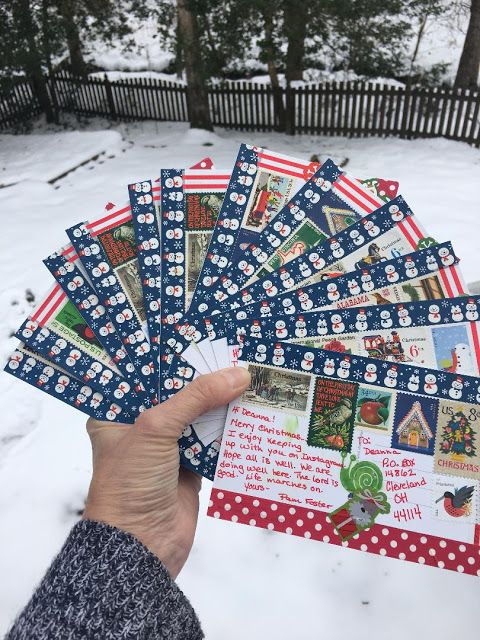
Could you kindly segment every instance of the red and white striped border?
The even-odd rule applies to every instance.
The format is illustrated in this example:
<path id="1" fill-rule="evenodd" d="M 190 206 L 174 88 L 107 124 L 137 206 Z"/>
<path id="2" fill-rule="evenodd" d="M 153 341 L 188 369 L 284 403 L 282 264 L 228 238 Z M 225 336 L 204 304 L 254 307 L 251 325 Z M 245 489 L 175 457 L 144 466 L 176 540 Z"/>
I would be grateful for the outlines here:
<path id="1" fill-rule="evenodd" d="M 188 191 L 221 191 L 219 192 L 226 191 L 230 181 L 231 175 L 226 171 L 219 172 L 209 171 L 193 171 L 189 170 L 184 172 L 184 189 Z"/>
<path id="2" fill-rule="evenodd" d="M 480 545 L 471 543 L 464 543 L 439 537 L 376 524 L 347 541 L 342 541 L 332 525 L 327 519 L 327 513 L 242 494 L 215 489 L 212 490 L 207 514 L 212 517 L 325 542 L 380 555 L 469 574 L 480 576 Z M 475 526 L 475 542 L 478 542 L 480 525 Z"/>
<path id="3" fill-rule="evenodd" d="M 271 151 L 259 150 L 258 155 L 259 160 L 257 164 L 258 168 L 262 168 L 267 170 L 279 172 L 285 175 L 306 180 L 305 173 L 314 163 L 308 162 L 281 154 L 276 153 Z"/>
<path id="4" fill-rule="evenodd" d="M 57 309 L 61 305 L 64 303 L 67 297 L 59 284 L 55 284 L 31 316 L 31 319 L 36 322 L 41 326 L 43 326 Z"/>
<path id="5" fill-rule="evenodd" d="M 419 241 L 425 237 L 425 232 L 419 224 L 414 216 L 409 216 L 398 224 L 398 226 L 413 249 L 416 249 Z"/>
<path id="6" fill-rule="evenodd" d="M 79 258 L 73 246 L 74 245 L 69 244 L 64 247 L 62 251 L 62 255 L 68 262 L 72 262 L 72 263 L 76 262 Z"/>
<path id="7" fill-rule="evenodd" d="M 341 199 L 352 207 L 357 212 L 364 216 L 385 204 L 386 203 L 361 184 L 361 183 L 355 179 L 350 178 L 343 173 L 332 185 L 332 189 Z"/>

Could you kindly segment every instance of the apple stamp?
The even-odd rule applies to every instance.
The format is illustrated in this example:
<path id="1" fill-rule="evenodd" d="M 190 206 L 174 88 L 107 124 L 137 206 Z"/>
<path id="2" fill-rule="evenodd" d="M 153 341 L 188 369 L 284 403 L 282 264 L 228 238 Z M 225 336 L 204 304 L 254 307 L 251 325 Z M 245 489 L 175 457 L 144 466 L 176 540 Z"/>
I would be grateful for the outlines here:
<path id="1" fill-rule="evenodd" d="M 356 426 L 387 434 L 391 432 L 392 420 L 394 411 L 395 399 L 394 392 L 389 392 L 383 389 L 362 385 L 359 390 L 357 399 L 355 417 L 355 426 Z"/>

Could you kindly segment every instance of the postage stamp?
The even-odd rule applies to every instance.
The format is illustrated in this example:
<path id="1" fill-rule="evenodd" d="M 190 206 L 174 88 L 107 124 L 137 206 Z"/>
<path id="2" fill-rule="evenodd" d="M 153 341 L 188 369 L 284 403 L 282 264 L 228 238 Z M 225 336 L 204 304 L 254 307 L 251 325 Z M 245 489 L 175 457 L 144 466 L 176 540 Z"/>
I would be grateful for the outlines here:
<path id="1" fill-rule="evenodd" d="M 317 377 L 307 440 L 308 445 L 317 447 L 346 452 L 351 450 L 352 442 L 352 437 L 355 421 L 355 413 L 358 385 L 348 382 Z"/>
<path id="2" fill-rule="evenodd" d="M 312 376 L 305 374 L 284 370 L 272 367 L 249 364 L 248 369 L 251 375 L 251 385 L 243 394 L 240 399 L 242 402 L 255 404 L 296 415 L 302 415 L 306 413 L 307 409 Z"/>
<path id="3" fill-rule="evenodd" d="M 280 246 L 258 274 L 257 277 L 260 277 L 268 272 L 275 271 L 292 260 L 298 257 L 326 240 L 326 235 L 315 225 L 313 221 L 307 218 L 290 236 L 287 241 Z"/>
<path id="4" fill-rule="evenodd" d="M 477 519 L 478 489 L 478 481 L 462 478 L 454 478 L 442 476 L 436 476 L 433 488 L 432 500 L 433 502 L 432 506 L 434 515 L 439 519 L 454 522 L 475 523 Z"/>
<path id="5" fill-rule="evenodd" d="M 403 450 L 433 455 L 438 413 L 438 399 L 418 397 L 413 404 L 411 395 L 399 392 L 397 395 L 392 438 L 392 447 Z"/>
<path id="6" fill-rule="evenodd" d="M 357 398 L 355 416 L 355 426 L 360 427 L 387 434 L 391 432 L 395 403 L 395 392 L 391 392 L 374 387 L 369 387 L 363 384 L 359 389 Z"/>
<path id="7" fill-rule="evenodd" d="M 121 265 L 116 268 L 116 274 L 121 283 L 130 303 L 135 310 L 139 319 L 142 324 L 146 322 L 146 316 L 143 293 L 138 267 L 138 261 L 136 257 L 134 259 Z"/>
<path id="8" fill-rule="evenodd" d="M 432 335 L 437 368 L 450 372 L 468 375 L 477 375 L 477 369 L 474 354 L 466 324 L 456 324 L 432 328 Z"/>
<path id="9" fill-rule="evenodd" d="M 212 235 L 212 231 L 191 231 L 186 233 L 186 273 L 185 275 L 186 293 L 185 305 L 188 310 L 193 295 L 201 268 L 209 245 L 210 239 Z"/>
<path id="10" fill-rule="evenodd" d="M 446 400 L 441 400 L 439 405 L 436 440 L 435 445 L 435 471 L 442 474 L 478 479 L 480 471 L 480 456 L 478 440 L 480 421 L 480 406 L 466 403 Z"/>
<path id="11" fill-rule="evenodd" d="M 291 198 L 295 184 L 295 180 L 289 176 L 267 170 L 268 169 L 261 169 L 257 171 L 244 218 L 241 225 L 246 229 L 261 232 L 268 224 Z"/>

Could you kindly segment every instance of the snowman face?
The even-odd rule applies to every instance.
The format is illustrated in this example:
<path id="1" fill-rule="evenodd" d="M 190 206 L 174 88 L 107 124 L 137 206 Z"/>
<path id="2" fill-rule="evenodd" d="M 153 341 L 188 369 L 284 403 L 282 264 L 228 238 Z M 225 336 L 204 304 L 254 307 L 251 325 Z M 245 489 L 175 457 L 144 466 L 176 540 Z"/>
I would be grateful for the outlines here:
<path id="1" fill-rule="evenodd" d="M 371 276 L 367 274 L 361 276 L 361 281 L 364 283 L 369 282 L 371 280 Z"/>
<path id="2" fill-rule="evenodd" d="M 380 313 L 380 318 L 384 320 L 389 319 L 390 319 L 390 312 L 387 310 L 382 310 Z"/>
<path id="3" fill-rule="evenodd" d="M 395 204 L 394 204 L 389 207 L 389 212 L 392 214 L 397 214 L 399 211 L 399 207 Z"/>
<path id="4" fill-rule="evenodd" d="M 407 316 L 408 314 L 407 310 L 406 309 L 402 309 L 398 311 L 398 314 L 399 318 L 403 318 Z"/>
<path id="5" fill-rule="evenodd" d="M 389 370 L 387 374 L 390 378 L 397 378 L 398 374 L 395 370 Z"/>
<path id="6" fill-rule="evenodd" d="M 365 322 L 367 318 L 366 314 L 364 313 L 358 313 L 357 316 L 357 321 L 361 322 Z"/>
<path id="7" fill-rule="evenodd" d="M 439 313 L 439 306 L 434 304 L 433 304 L 429 306 L 429 311 L 431 314 L 435 314 Z"/>
<path id="8" fill-rule="evenodd" d="M 436 383 L 436 379 L 435 375 L 431 374 L 426 374 L 425 378 L 425 382 L 429 384 L 434 384 Z"/>
<path id="9" fill-rule="evenodd" d="M 261 354 L 265 354 L 266 352 L 266 346 L 262 344 L 261 344 L 257 346 L 257 353 Z"/>
<path id="10" fill-rule="evenodd" d="M 147 213 L 145 214 L 138 214 L 137 219 L 138 223 L 143 224 L 152 224 L 154 221 L 154 215 L 151 213 Z"/>
<path id="11" fill-rule="evenodd" d="M 369 373 L 373 373 L 376 372 L 376 365 L 375 365 L 372 363 L 368 364 L 367 363 L 366 369 Z"/>
<path id="12" fill-rule="evenodd" d="M 364 226 L 367 231 L 371 230 L 372 229 L 374 225 L 372 221 L 370 220 L 365 220 L 364 222 Z"/>
<path id="13" fill-rule="evenodd" d="M 336 324 L 342 322 L 342 318 L 341 315 L 337 314 L 333 314 L 331 318 L 332 323 Z"/>
<path id="14" fill-rule="evenodd" d="M 444 258 L 449 255 L 449 250 L 445 247 L 443 247 L 439 249 L 438 254 L 441 258 Z"/>
<path id="15" fill-rule="evenodd" d="M 110 271 L 110 268 L 106 262 L 102 262 L 92 269 L 92 273 L 93 277 L 98 278 L 103 276 Z M 113 278 L 113 282 L 115 282 L 114 276 Z"/>
<path id="16" fill-rule="evenodd" d="M 282 305 L 285 307 L 290 307 L 292 304 L 292 300 L 290 298 L 286 298 L 282 301 Z"/>
<path id="17" fill-rule="evenodd" d="M 314 354 L 311 352 L 306 352 L 305 351 L 304 358 L 307 362 L 312 362 L 314 359 Z"/>
<path id="18" fill-rule="evenodd" d="M 334 283 L 329 283 L 327 286 L 327 291 L 331 293 L 335 292 L 337 289 L 337 285 Z"/>
<path id="19" fill-rule="evenodd" d="M 232 192 L 229 197 L 231 201 L 239 205 L 243 205 L 246 201 L 246 196 L 237 192 Z"/>
<path id="20" fill-rule="evenodd" d="M 348 285 L 349 289 L 354 289 L 359 286 L 356 280 L 353 279 L 348 281 Z"/>
<path id="21" fill-rule="evenodd" d="M 327 358 L 325 362 L 325 367 L 330 368 L 334 367 L 334 361 L 331 359 Z"/>
<path id="22" fill-rule="evenodd" d="M 451 385 L 453 389 L 459 390 L 463 389 L 463 385 L 462 382 L 455 380 L 454 380 Z"/>
<path id="23" fill-rule="evenodd" d="M 283 330 L 284 329 L 286 325 L 284 321 L 280 320 L 275 323 L 276 330 L 277 329 Z"/>
<path id="24" fill-rule="evenodd" d="M 135 183 L 134 188 L 136 192 L 140 192 L 147 193 L 151 190 L 151 186 L 149 182 L 145 181 L 141 181 L 143 182 Z"/>

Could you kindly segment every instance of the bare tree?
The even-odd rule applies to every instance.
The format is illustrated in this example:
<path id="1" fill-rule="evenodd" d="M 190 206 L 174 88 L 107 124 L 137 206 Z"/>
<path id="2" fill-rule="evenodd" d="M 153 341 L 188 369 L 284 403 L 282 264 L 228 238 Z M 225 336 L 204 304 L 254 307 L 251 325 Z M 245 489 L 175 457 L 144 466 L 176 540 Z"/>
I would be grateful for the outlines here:
<path id="1" fill-rule="evenodd" d="M 198 29 L 197 15 L 191 11 L 188 0 L 177 0 L 177 13 L 178 27 L 183 53 L 183 60 L 186 74 L 187 86 L 187 99 L 190 123 L 191 127 L 199 128 L 213 131 L 209 110 L 208 99 Z"/>
<path id="2" fill-rule="evenodd" d="M 469 23 L 457 72 L 454 86 L 463 88 L 476 87 L 478 83 L 478 77 L 480 69 L 480 0 L 471 0 Z"/>

